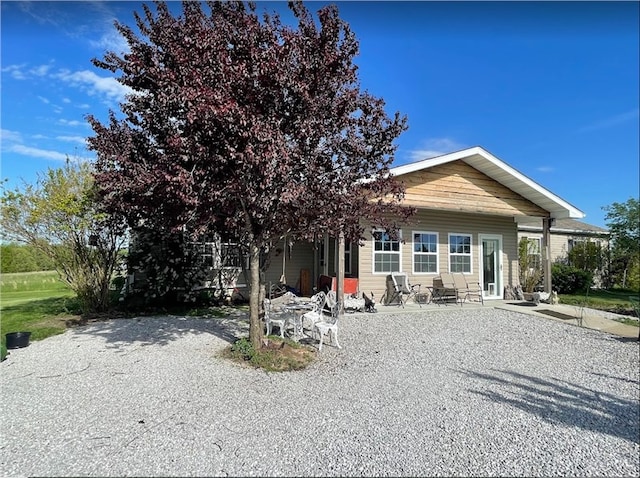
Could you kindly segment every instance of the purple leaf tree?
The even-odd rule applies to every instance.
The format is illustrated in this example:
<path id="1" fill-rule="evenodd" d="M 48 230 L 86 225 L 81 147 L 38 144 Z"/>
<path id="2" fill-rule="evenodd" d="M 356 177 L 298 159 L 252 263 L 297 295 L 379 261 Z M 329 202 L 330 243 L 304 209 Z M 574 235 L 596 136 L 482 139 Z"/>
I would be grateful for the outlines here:
<path id="1" fill-rule="evenodd" d="M 119 75 L 116 79 L 132 91 L 121 106 L 123 120 L 112 112 L 106 125 L 89 116 L 95 135 L 88 141 L 97 154 L 97 180 L 106 210 L 125 217 L 130 225 L 140 224 L 199 234 L 208 231 L 223 231 L 246 244 L 250 267 L 250 340 L 259 348 L 263 331 L 259 321 L 260 255 L 283 236 L 308 241 L 322 234 L 343 235 L 348 241 L 362 240 L 365 227 L 374 224 L 396 231 L 398 222 L 414 212 L 400 205 L 405 189 L 388 173 L 396 147 L 393 142 L 406 128 L 406 118 L 398 113 L 389 118 L 384 101 L 361 89 L 354 60 L 358 53 L 358 41 L 346 22 L 340 19 L 336 6 L 321 7 L 315 19 L 301 2 L 288 3 L 298 26 L 284 25 L 277 14 L 257 15 L 255 5 L 238 2 L 183 2 L 180 15 L 173 14 L 164 2 L 157 2 L 154 9 L 144 4 L 142 13 L 134 13 L 137 31 L 119 22 L 115 25 L 128 43 L 131 52 L 121 55 L 110 52 L 93 64 Z"/>

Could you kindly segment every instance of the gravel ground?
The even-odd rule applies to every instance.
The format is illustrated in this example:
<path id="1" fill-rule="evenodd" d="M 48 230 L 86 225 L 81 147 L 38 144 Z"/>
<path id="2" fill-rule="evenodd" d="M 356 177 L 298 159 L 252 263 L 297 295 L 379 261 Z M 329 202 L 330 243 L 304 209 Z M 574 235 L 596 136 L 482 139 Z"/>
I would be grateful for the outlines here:
<path id="1" fill-rule="evenodd" d="M 2 397 L 0 459 L 2 474 L 10 476 L 489 476 L 638 476 L 640 469 L 639 422 L 639 343 L 594 331 L 513 312 L 488 308 L 389 315 L 346 315 L 340 329 L 341 350 L 326 346 L 313 366 L 301 372 L 267 373 L 225 361 L 215 355 L 235 336 L 248 332 L 246 323 L 237 319 L 158 317 L 93 323 L 11 352 L 7 360 L 0 364 Z"/>

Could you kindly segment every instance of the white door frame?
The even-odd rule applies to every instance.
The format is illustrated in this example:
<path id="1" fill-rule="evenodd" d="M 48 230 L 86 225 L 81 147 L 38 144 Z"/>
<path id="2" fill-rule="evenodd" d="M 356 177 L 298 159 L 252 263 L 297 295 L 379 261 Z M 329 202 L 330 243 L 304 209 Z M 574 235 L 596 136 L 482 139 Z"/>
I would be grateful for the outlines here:
<path id="1" fill-rule="evenodd" d="M 503 263 L 503 236 L 496 234 L 479 234 L 478 242 L 479 258 L 479 279 L 483 292 L 484 299 L 502 299 L 503 297 L 504 282 Z M 497 281 L 492 283 L 493 285 L 487 284 L 485 287 L 484 280 L 484 257 L 483 242 L 486 240 L 490 240 L 497 241 L 498 245 L 498 249 L 494 268 Z"/>

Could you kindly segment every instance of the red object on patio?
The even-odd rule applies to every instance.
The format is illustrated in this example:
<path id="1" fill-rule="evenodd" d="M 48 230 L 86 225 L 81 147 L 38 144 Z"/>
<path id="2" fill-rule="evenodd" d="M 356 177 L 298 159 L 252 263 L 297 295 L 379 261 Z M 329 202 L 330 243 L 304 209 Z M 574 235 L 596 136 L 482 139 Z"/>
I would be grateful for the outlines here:
<path id="1" fill-rule="evenodd" d="M 318 281 L 318 286 L 319 290 L 325 290 L 330 287 L 330 290 L 336 291 L 337 282 L 336 277 L 321 275 Z M 344 294 L 358 294 L 358 278 L 344 278 Z"/>

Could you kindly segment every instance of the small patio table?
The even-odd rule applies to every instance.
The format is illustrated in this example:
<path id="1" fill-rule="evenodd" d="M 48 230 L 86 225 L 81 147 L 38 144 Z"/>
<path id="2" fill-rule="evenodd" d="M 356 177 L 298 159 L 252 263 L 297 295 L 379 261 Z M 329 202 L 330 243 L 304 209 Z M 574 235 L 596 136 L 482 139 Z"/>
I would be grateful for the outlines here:
<path id="1" fill-rule="evenodd" d="M 303 315 L 309 311 L 313 310 L 313 304 L 309 303 L 301 302 L 293 303 L 283 306 L 283 309 L 289 312 L 293 321 L 294 329 L 294 337 L 300 337 L 303 332 Z"/>

